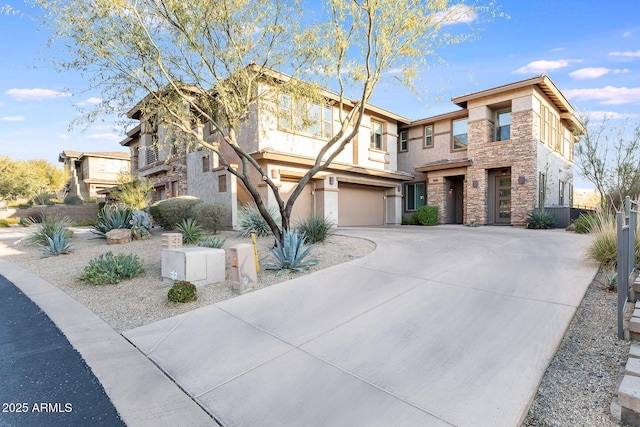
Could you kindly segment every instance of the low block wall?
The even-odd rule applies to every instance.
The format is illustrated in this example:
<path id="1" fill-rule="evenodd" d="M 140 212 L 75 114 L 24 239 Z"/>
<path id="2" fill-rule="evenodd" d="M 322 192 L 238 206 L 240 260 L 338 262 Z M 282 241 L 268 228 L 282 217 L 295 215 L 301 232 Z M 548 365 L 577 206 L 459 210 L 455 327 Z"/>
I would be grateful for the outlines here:
<path id="1" fill-rule="evenodd" d="M 0 219 L 13 218 L 19 217 L 24 218 L 32 217 L 37 218 L 44 216 L 53 216 L 68 217 L 73 223 L 78 222 L 91 221 L 97 219 L 98 203 L 88 203 L 81 205 L 68 205 L 38 206 L 27 208 L 9 208 L 5 210 L 0 210 Z"/>

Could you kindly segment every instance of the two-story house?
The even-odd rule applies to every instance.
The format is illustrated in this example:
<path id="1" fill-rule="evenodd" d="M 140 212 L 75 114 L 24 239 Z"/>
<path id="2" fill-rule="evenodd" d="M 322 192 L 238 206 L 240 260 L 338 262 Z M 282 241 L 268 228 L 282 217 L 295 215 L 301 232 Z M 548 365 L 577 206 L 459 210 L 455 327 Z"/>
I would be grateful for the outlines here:
<path id="1" fill-rule="evenodd" d="M 129 173 L 130 169 L 130 153 L 126 152 L 81 152 L 69 150 L 65 150 L 59 154 L 58 161 L 64 164 L 65 169 L 69 171 L 70 179 L 68 186 L 69 194 L 74 194 L 86 199 L 97 199 L 104 198 L 97 192 L 117 185 L 119 176 L 123 173 Z"/>
<path id="2" fill-rule="evenodd" d="M 315 213 L 331 219 L 341 226 L 400 224 L 402 217 L 402 183 L 412 178 L 412 174 L 398 171 L 397 162 L 397 137 L 399 124 L 408 124 L 410 120 L 369 104 L 366 109 L 358 134 L 347 147 L 326 170 L 320 172 L 307 184 L 295 203 L 291 218 L 294 222 Z M 190 146 L 169 135 L 161 120 L 152 115 L 144 116 L 137 106 L 129 112 L 129 117 L 140 121 L 140 125 L 130 131 L 120 145 L 130 147 L 133 173 L 151 180 L 156 188 L 154 200 L 183 195 L 195 196 L 207 201 L 227 203 L 231 208 L 231 227 L 236 225 L 239 205 L 252 202 L 251 196 L 234 175 L 220 165 L 219 159 L 208 150 Z M 340 127 L 336 94 L 325 92 L 325 104 L 305 102 L 304 107 L 287 92 L 279 95 L 276 115 L 272 106 L 261 108 L 260 104 L 245 121 L 238 132 L 238 143 L 255 159 L 278 186 L 280 194 L 286 201 L 304 173 L 313 165 L 316 155 Z M 253 180 L 267 203 L 274 204 L 274 194 L 255 170 Z M 238 164 L 239 160 L 231 148 L 221 143 L 222 155 L 232 164 Z M 211 141 L 219 137 L 206 122 L 203 127 L 204 137 Z"/>
<path id="3" fill-rule="evenodd" d="M 440 223 L 523 224 L 528 212 L 542 205 L 567 205 L 571 203 L 573 168 L 573 145 L 581 127 L 572 107 L 548 76 L 542 76 L 454 98 L 453 102 L 461 108 L 457 111 L 414 121 L 372 105 L 367 106 L 358 134 L 327 170 L 317 173 L 294 204 L 293 221 L 314 213 L 333 219 L 339 226 L 398 224 L 424 204 L 438 205 Z M 236 225 L 239 204 L 252 202 L 248 192 L 210 151 L 194 148 L 166 133 L 161 120 L 152 115 L 143 117 L 139 109 L 134 107 L 128 117 L 141 121 L 120 144 L 131 149 L 132 173 L 151 179 L 156 189 L 155 199 L 187 195 L 229 204 L 232 211 L 231 227 Z M 310 166 L 319 150 L 339 128 L 336 94 L 325 92 L 326 103 L 301 105 L 287 93 L 280 94 L 278 108 L 254 108 L 238 133 L 238 143 L 255 158 L 279 187 L 279 191 L 285 200 Z M 257 171 L 253 179 L 264 200 L 273 204 L 274 196 Z M 207 122 L 203 127 L 204 137 L 212 141 L 218 137 Z M 223 155 L 232 163 L 235 154 L 222 144 Z"/>
<path id="4" fill-rule="evenodd" d="M 439 206 L 439 223 L 511 224 L 523 225 L 529 211 L 542 206 L 570 206 L 572 194 L 574 144 L 583 129 L 573 108 L 546 74 L 514 83 L 457 97 L 451 100 L 462 109 L 453 112 L 412 122 L 399 128 L 398 168 L 414 174 L 414 180 L 404 184 L 404 215 L 408 216 L 424 204 Z"/>

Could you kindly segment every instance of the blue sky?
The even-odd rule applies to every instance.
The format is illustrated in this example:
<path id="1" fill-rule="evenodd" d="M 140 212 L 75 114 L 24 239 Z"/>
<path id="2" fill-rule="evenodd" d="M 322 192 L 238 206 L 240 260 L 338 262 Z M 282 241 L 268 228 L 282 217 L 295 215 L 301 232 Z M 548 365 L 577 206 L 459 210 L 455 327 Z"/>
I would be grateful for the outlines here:
<path id="1" fill-rule="evenodd" d="M 640 6 L 636 0 L 505 0 L 497 2 L 510 19 L 500 18 L 482 25 L 482 30 L 473 41 L 443 48 L 439 52 L 446 65 L 435 64 L 421 73 L 421 87 L 429 89 L 421 101 L 401 88 L 380 85 L 372 100 L 374 104 L 409 118 L 417 119 L 456 110 L 450 99 L 456 96 L 518 81 L 546 72 L 578 111 L 590 112 L 595 119 L 606 113 L 615 118 L 630 116 L 632 122 L 640 122 Z M 16 15 L 2 15 L 0 19 L 0 132 L 0 154 L 15 159 L 42 158 L 56 164 L 58 154 L 65 149 L 81 151 L 126 151 L 119 145 L 125 130 L 117 129 L 107 120 L 69 130 L 70 121 L 78 116 L 77 106 L 89 106 L 98 100 L 97 94 L 84 92 L 88 84 L 75 73 L 57 73 L 43 58 L 52 56 L 46 47 L 47 35 L 39 31 L 30 19 Z M 3 3 L 32 14 L 22 1 L 13 0 Z M 575 187 L 589 186 L 576 176 Z"/>

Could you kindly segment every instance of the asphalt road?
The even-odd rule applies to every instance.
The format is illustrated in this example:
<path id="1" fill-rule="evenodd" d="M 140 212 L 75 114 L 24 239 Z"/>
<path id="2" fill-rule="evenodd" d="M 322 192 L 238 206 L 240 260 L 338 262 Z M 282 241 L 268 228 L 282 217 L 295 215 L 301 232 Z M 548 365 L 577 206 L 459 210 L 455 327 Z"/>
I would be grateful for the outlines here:
<path id="1" fill-rule="evenodd" d="M 125 426 L 106 393 L 85 362 L 47 315 L 43 312 L 11 282 L 0 275 L 0 426 L 56 427 L 61 426 Z"/>

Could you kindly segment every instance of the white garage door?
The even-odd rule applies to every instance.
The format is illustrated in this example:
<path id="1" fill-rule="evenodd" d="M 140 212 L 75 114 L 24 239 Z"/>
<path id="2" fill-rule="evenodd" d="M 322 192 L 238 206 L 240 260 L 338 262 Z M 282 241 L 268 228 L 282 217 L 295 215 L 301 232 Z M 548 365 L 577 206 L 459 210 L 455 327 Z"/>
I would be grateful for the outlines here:
<path id="1" fill-rule="evenodd" d="M 384 225 L 384 189 L 379 188 L 353 184 L 340 183 L 339 187 L 338 200 L 339 204 L 338 211 L 338 226 L 363 226 Z"/>

